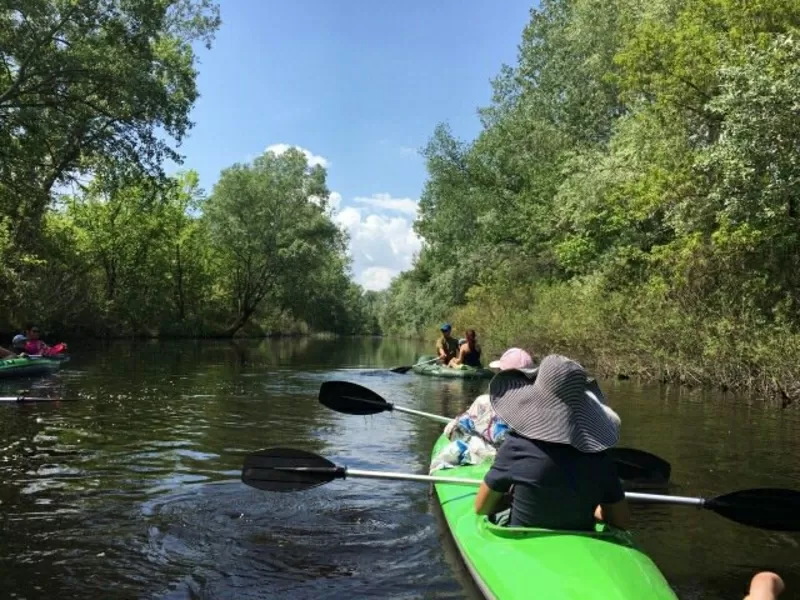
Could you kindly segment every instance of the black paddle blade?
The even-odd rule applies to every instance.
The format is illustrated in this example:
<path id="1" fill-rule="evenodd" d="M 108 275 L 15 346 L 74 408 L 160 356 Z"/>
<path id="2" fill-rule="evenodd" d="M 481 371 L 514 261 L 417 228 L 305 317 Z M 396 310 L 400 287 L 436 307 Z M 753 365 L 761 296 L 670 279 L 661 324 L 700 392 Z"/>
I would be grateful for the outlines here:
<path id="1" fill-rule="evenodd" d="M 368 388 L 354 383 L 343 381 L 326 381 L 320 386 L 319 401 L 325 406 L 339 412 L 352 415 L 371 415 L 392 410 L 393 406 L 376 393 Z"/>
<path id="2" fill-rule="evenodd" d="M 671 464 L 660 457 L 645 451 L 636 449 L 614 447 L 606 451 L 615 463 L 618 475 L 622 479 L 632 481 L 645 481 L 655 483 L 665 483 L 669 481 L 671 473 Z"/>
<path id="3" fill-rule="evenodd" d="M 394 373 L 403 374 L 407 373 L 408 371 L 412 369 L 412 366 L 400 366 L 402 367 L 397 367 L 390 369 L 390 372 Z"/>
<path id="4" fill-rule="evenodd" d="M 313 488 L 346 476 L 346 470 L 335 465 L 321 456 L 307 451 L 288 448 L 269 448 L 249 454 L 245 457 L 242 473 L 242 480 L 245 484 L 265 491 L 290 492 Z"/>
<path id="5" fill-rule="evenodd" d="M 742 524 L 763 529 L 778 531 L 800 531 L 800 492 L 788 489 L 772 488 L 758 488 L 734 492 L 707 500 L 704 507 L 711 510 L 724 517 Z"/>

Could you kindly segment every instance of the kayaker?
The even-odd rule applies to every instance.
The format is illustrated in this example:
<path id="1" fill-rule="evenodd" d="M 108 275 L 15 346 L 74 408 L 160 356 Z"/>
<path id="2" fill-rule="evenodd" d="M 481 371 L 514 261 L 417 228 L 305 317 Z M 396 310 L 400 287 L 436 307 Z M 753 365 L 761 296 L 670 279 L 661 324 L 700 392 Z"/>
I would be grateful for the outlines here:
<path id="1" fill-rule="evenodd" d="M 26 329 L 25 334 L 26 342 L 25 340 L 24 350 L 26 354 L 35 355 L 52 356 L 64 352 L 67 348 L 66 343 L 60 343 L 50 347 L 39 338 L 40 332 L 39 328 L 33 325 L 29 325 Z"/>
<path id="2" fill-rule="evenodd" d="M 459 349 L 457 340 L 451 336 L 452 327 L 449 323 L 445 323 L 440 327 L 441 337 L 437 340 L 436 347 L 437 355 L 443 365 L 448 365 L 451 360 L 456 357 Z"/>
<path id="3" fill-rule="evenodd" d="M 780 576 L 772 572 L 763 571 L 758 573 L 752 578 L 748 594 L 744 600 L 775 600 L 783 593 L 785 586 L 783 581 Z"/>
<path id="4" fill-rule="evenodd" d="M 514 347 L 506 350 L 499 360 L 491 361 L 488 366 L 491 369 L 502 371 L 512 369 L 534 369 L 534 363 L 530 354 L 521 348 Z"/>
<path id="5" fill-rule="evenodd" d="M 451 360 L 448 366 L 453 367 L 460 365 L 464 365 L 477 368 L 481 368 L 482 366 L 480 361 L 481 349 L 476 340 L 476 333 L 472 328 L 465 331 L 465 337 L 463 343 L 459 343 L 459 347 L 457 356 Z"/>
<path id="6" fill-rule="evenodd" d="M 24 352 L 25 345 L 28 339 L 22 334 L 18 334 L 14 336 L 12 342 L 12 346 L 15 351 L 20 352 Z"/>
<path id="7" fill-rule="evenodd" d="M 593 530 L 595 517 L 621 529 L 627 529 L 630 518 L 629 508 L 613 462 L 603 451 L 613 446 L 619 439 L 620 417 L 589 390 L 589 381 L 585 369 L 575 361 L 561 355 L 549 355 L 542 360 L 535 380 L 533 371 L 509 370 L 499 372 L 490 384 L 490 402 L 495 412 L 511 429 L 498 451 L 494 462 L 484 479 L 476 496 L 475 512 L 482 515 L 494 514 L 505 496 L 513 488 L 509 525 L 574 530 Z"/>
<path id="8" fill-rule="evenodd" d="M 443 431 L 451 441 L 477 435 L 488 443 L 500 443 L 508 428 L 497 416 L 492 408 L 488 394 L 480 394 L 466 411 L 451 420 Z M 529 353 L 522 349 L 516 347 L 507 349 L 500 358 L 489 363 L 489 368 L 500 371 L 509 369 L 530 370 L 534 368 L 534 363 Z"/>

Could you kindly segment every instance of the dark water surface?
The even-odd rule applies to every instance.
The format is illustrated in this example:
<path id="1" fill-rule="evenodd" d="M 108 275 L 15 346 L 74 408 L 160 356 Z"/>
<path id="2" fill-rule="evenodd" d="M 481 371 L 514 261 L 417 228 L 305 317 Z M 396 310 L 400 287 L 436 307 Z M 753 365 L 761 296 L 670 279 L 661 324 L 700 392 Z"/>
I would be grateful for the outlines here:
<path id="1" fill-rule="evenodd" d="M 279 444 L 311 449 L 353 467 L 425 473 L 440 424 L 396 414 L 354 418 L 332 412 L 316 402 L 319 384 L 328 379 L 346 379 L 366 385 L 395 403 L 450 416 L 465 408 L 487 383 L 448 381 L 388 373 L 378 368 L 407 364 L 426 348 L 407 342 L 371 339 L 314 341 L 304 339 L 233 345 L 226 342 L 116 344 L 100 348 L 73 348 L 73 359 L 51 380 L 19 380 L 0 384 L 0 396 L 34 386 L 34 394 L 61 395 L 61 402 L 0 405 L 0 597 L 6 598 L 462 598 L 475 596 L 438 519 L 428 485 L 350 480 L 295 494 L 269 494 L 245 486 L 239 480 L 244 453 Z M 778 486 L 800 489 L 800 419 L 796 410 L 781 411 L 753 402 L 707 393 L 605 381 L 604 390 L 623 420 L 623 443 L 662 455 L 674 465 L 670 494 L 712 495 L 749 487 Z M 634 530 L 641 547 L 654 559 L 682 599 L 739 600 L 754 571 L 776 569 L 790 585 L 789 598 L 800 597 L 800 536 L 766 532 L 734 524 L 709 512 L 689 508 L 636 505 Z"/>

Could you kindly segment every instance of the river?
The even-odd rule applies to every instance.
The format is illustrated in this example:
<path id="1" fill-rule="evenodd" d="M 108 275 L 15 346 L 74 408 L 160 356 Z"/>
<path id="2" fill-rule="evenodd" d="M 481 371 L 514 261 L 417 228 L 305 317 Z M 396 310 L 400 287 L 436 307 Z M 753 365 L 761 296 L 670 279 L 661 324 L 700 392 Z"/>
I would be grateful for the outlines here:
<path id="1" fill-rule="evenodd" d="M 426 349 L 413 342 L 369 338 L 328 341 L 304 339 L 241 342 L 174 342 L 116 343 L 91 348 L 72 343 L 73 359 L 51 378 L 2 382 L 0 395 L 26 390 L 62 398 L 58 402 L 0 405 L 0 587 L 7 598 L 237 598 L 472 598 L 476 595 L 447 538 L 427 484 L 342 480 L 305 492 L 278 494 L 257 491 L 239 482 L 243 454 L 260 448 L 280 445 L 312 449 L 337 462 L 354 467 L 424 473 L 440 424 L 399 414 L 355 417 L 334 413 L 316 402 L 320 383 L 329 379 L 346 379 L 369 387 L 393 402 L 448 416 L 466 408 L 487 382 L 448 381 L 386 372 L 386 368 L 407 364 Z M 749 487 L 800 487 L 800 412 L 715 393 L 607 380 L 601 385 L 623 421 L 621 444 L 654 452 L 673 463 L 671 495 L 714 495 Z M 800 596 L 799 536 L 758 530 L 735 524 L 710 512 L 681 507 L 635 505 L 633 533 L 682 599 L 739 600 L 756 570 L 776 569 L 790 586 L 788 597 Z"/>

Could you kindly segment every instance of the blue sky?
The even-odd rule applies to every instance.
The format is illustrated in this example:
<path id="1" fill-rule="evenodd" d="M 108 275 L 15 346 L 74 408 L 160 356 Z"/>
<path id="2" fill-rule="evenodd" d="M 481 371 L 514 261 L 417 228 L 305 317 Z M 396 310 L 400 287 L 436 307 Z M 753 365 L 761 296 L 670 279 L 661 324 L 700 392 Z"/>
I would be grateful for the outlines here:
<path id="1" fill-rule="evenodd" d="M 410 228 L 426 175 L 423 161 L 416 151 L 426 143 L 437 123 L 447 121 L 457 136 L 471 140 L 479 131 L 477 108 L 490 102 L 490 81 L 504 63 L 514 63 L 523 27 L 527 23 L 532 0 L 411 0 L 404 2 L 350 0 L 220 0 L 222 24 L 212 51 L 201 50 L 198 83 L 201 95 L 191 115 L 195 125 L 180 149 L 187 159 L 182 167 L 198 170 L 203 188 L 210 192 L 222 169 L 236 162 L 248 161 L 272 145 L 278 152 L 291 144 L 307 150 L 311 158 L 326 165 L 338 222 L 350 233 L 354 278 L 369 289 L 382 289 L 400 271 L 407 268 L 420 243 Z"/>

